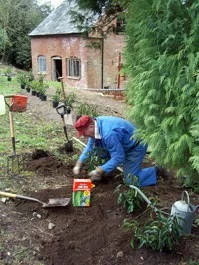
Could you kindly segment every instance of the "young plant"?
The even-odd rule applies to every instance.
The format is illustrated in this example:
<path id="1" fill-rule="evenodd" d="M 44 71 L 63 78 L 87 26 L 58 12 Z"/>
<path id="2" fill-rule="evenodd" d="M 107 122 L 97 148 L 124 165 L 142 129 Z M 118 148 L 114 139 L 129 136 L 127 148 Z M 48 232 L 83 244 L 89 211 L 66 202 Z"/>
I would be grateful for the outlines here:
<path id="1" fill-rule="evenodd" d="M 5 69 L 5 75 L 7 76 L 11 76 L 12 72 L 12 69 L 9 67 Z"/>
<path id="2" fill-rule="evenodd" d="M 28 81 L 30 82 L 34 80 L 34 76 L 31 70 L 30 69 L 27 75 Z"/>
<path id="3" fill-rule="evenodd" d="M 156 250 L 160 252 L 167 250 L 171 251 L 175 245 L 179 244 L 180 234 L 181 228 L 178 223 L 177 218 L 171 215 L 165 217 L 165 213 L 158 211 L 155 214 L 153 208 L 151 217 L 147 221 L 144 226 L 138 223 L 138 221 L 134 220 L 130 222 L 128 220 L 124 220 L 123 227 L 129 230 L 134 230 L 134 237 L 131 241 L 131 245 L 134 249 L 136 245 L 139 248 L 148 247 L 155 251 Z"/>
<path id="4" fill-rule="evenodd" d="M 40 88 L 40 82 L 38 80 L 34 80 L 30 82 L 32 90 L 38 92 L 39 92 Z"/>
<path id="5" fill-rule="evenodd" d="M 102 148 L 101 147 L 97 147 L 92 150 L 88 152 L 88 156 L 85 162 L 88 166 L 88 170 L 90 171 L 94 170 L 97 166 L 99 166 L 103 164 L 109 159 L 108 156 L 107 152 Z"/>
<path id="6" fill-rule="evenodd" d="M 61 100 L 61 92 L 60 88 L 56 88 L 55 94 L 52 96 L 52 100 L 56 102 L 60 102 Z"/>
<path id="7" fill-rule="evenodd" d="M 49 87 L 48 84 L 47 84 L 43 82 L 42 85 L 40 82 L 39 91 L 41 95 L 46 95 L 46 92 Z"/>
<path id="8" fill-rule="evenodd" d="M 127 186 L 123 184 L 119 184 L 121 185 L 118 185 L 115 191 L 116 192 L 118 193 L 118 199 L 117 197 L 118 204 L 122 204 L 125 209 L 127 209 L 128 214 L 129 213 L 131 213 L 135 210 L 141 208 L 141 204 L 143 200 L 139 194 L 138 194 L 137 190 L 130 188 Z M 121 191 L 123 187 L 127 188 L 127 190 L 122 192 L 123 191 Z M 137 179 L 135 179 L 135 182 L 137 182 Z"/>
<path id="9" fill-rule="evenodd" d="M 66 96 L 65 103 L 66 108 L 67 106 L 67 110 L 72 110 L 73 108 L 73 106 L 76 101 L 77 96 L 76 95 L 76 94 L 72 92 L 70 93 Z"/>
<path id="10" fill-rule="evenodd" d="M 18 83 L 20 83 L 22 85 L 26 85 L 28 80 L 27 79 L 26 74 L 21 72 L 20 71 L 17 75 L 17 79 Z"/>
<path id="11" fill-rule="evenodd" d="M 38 81 L 41 83 L 43 83 L 46 76 L 46 74 L 44 73 L 39 72 L 38 75 Z"/>
<path id="12" fill-rule="evenodd" d="M 77 107 L 77 115 L 81 116 L 82 115 L 87 115 L 93 117 L 99 116 L 98 115 L 96 108 L 97 107 L 94 107 L 84 102 L 83 103 L 79 103 L 81 104 Z"/>

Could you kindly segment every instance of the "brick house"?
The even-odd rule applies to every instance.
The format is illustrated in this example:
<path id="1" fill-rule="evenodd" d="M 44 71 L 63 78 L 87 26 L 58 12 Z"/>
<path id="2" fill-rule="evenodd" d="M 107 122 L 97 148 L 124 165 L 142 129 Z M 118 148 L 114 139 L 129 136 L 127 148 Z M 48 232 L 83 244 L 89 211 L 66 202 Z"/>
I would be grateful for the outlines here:
<path id="1" fill-rule="evenodd" d="M 124 45 L 124 34 L 112 33 L 105 38 L 99 37 L 93 35 L 85 37 L 84 33 L 72 22 L 72 16 L 69 10 L 73 10 L 77 9 L 77 5 L 74 1 L 66 0 L 59 6 L 32 31 L 29 35 L 31 39 L 32 67 L 33 74 L 36 76 L 39 72 L 46 73 L 46 80 L 50 80 L 57 81 L 59 76 L 63 76 L 64 80 L 68 86 L 82 88 L 100 89 L 105 87 L 116 88 L 124 88 L 125 85 L 119 75 L 122 62 L 121 55 Z M 118 25 L 116 21 L 114 25 Z"/>

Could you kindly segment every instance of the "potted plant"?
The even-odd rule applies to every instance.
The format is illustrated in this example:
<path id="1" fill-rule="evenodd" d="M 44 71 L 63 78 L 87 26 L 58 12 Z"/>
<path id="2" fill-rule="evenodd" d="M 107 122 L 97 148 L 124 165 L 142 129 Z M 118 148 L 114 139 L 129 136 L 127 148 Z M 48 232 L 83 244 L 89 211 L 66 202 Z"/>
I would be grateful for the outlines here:
<path id="1" fill-rule="evenodd" d="M 70 93 L 66 96 L 65 103 L 67 114 L 71 114 L 70 113 L 73 108 L 73 106 L 76 101 L 76 97 L 77 97 L 75 93 L 72 92 Z"/>
<path id="2" fill-rule="evenodd" d="M 46 74 L 44 73 L 39 72 L 38 75 L 38 79 L 41 84 L 45 83 L 44 82 L 44 80 L 46 76 Z"/>
<path id="3" fill-rule="evenodd" d="M 52 97 L 52 104 L 53 108 L 56 108 L 61 100 L 61 90 L 58 88 L 57 87 L 55 93 Z"/>
<path id="4" fill-rule="evenodd" d="M 10 67 L 6 69 L 5 72 L 6 77 L 7 75 L 7 80 L 10 81 L 12 80 L 11 75 L 12 75 L 12 71 Z"/>
<path id="5" fill-rule="evenodd" d="M 31 84 L 29 83 L 32 83 L 28 81 L 26 85 L 26 90 L 29 94 L 31 90 Z"/>
<path id="6" fill-rule="evenodd" d="M 25 89 L 25 87 L 27 82 L 27 78 L 25 74 L 25 73 L 20 72 L 20 73 L 17 74 L 17 80 L 19 84 L 20 82 L 21 88 L 21 89 Z"/>
<path id="7" fill-rule="evenodd" d="M 39 88 L 40 84 L 38 80 L 34 80 L 30 82 L 32 90 L 31 93 L 33 96 L 36 96 Z"/>
<path id="8" fill-rule="evenodd" d="M 34 80 L 34 76 L 31 70 L 30 69 L 27 76 L 28 78 L 29 83 L 30 82 Z"/>
<path id="9" fill-rule="evenodd" d="M 42 85 L 40 82 L 39 91 L 40 95 L 39 96 L 42 101 L 46 101 L 47 99 L 47 97 L 46 92 L 49 87 L 49 85 L 44 83 L 43 81 Z"/>

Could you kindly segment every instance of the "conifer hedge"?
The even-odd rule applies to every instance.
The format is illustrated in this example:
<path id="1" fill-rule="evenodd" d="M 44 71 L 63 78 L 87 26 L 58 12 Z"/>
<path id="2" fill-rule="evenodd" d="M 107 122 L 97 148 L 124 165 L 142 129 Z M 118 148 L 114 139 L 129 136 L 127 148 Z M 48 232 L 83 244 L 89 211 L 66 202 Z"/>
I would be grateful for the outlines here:
<path id="1" fill-rule="evenodd" d="M 144 139 L 149 145 L 151 152 L 151 156 L 160 164 L 176 170 L 177 174 L 183 182 L 185 184 L 199 191 L 199 2 L 192 0 L 135 0 L 130 2 L 128 10 L 127 25 L 127 42 L 125 54 L 128 73 L 130 79 L 127 91 L 127 96 L 130 107 L 129 118 L 137 124 L 139 131 L 138 137 Z"/>

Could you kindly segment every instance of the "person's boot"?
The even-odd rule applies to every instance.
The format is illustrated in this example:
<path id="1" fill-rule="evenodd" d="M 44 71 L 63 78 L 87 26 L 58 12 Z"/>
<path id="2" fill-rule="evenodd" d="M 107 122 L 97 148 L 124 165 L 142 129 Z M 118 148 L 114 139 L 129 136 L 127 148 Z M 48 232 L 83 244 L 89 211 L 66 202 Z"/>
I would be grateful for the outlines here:
<path id="1" fill-rule="evenodd" d="M 155 167 L 156 171 L 157 178 L 161 177 L 165 180 L 166 180 L 170 177 L 169 173 L 166 169 L 162 167 L 157 166 Z"/>

